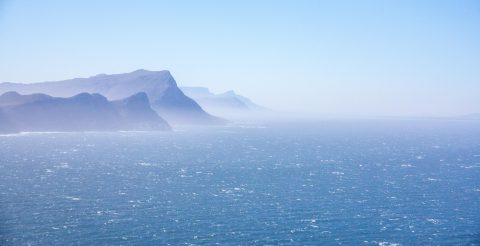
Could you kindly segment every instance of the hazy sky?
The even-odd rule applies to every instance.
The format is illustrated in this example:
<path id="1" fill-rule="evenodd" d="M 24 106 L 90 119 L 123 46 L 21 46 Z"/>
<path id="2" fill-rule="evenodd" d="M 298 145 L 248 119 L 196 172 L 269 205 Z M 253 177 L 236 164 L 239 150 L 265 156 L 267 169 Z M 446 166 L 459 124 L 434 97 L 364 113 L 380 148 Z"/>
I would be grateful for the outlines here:
<path id="1" fill-rule="evenodd" d="M 342 115 L 452 115 L 480 112 L 480 1 L 403 1 L 295 1 L 269 1 L 265 0 L 245 1 L 86 1 L 10 1 L 0 0 L 0 81 L 32 82 L 82 77 L 103 73 L 123 73 L 142 68 L 150 70 L 170 70 L 180 85 L 200 85 L 208 87 L 216 93 L 232 89 L 272 109 Z"/>

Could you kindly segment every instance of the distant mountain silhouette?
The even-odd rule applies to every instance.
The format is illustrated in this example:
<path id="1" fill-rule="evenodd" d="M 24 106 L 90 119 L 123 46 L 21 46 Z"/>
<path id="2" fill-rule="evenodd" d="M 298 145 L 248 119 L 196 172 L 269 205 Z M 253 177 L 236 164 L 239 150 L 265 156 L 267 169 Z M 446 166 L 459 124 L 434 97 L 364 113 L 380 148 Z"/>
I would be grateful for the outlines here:
<path id="1" fill-rule="evenodd" d="M 160 117 L 152 109 L 145 93 L 139 93 L 125 99 L 113 102 L 108 101 L 105 97 L 99 94 L 81 93 L 72 97 L 67 98 L 53 97 L 43 94 L 27 95 L 23 95 L 13 92 L 8 92 L 0 96 L 1 108 L 4 115 L 0 115 L 0 125 L 7 125 L 7 130 L 30 131 L 103 131 L 128 130 L 169 130 L 170 126 Z"/>
<path id="2" fill-rule="evenodd" d="M 5 106 L 18 105 L 36 101 L 53 98 L 51 96 L 44 94 L 37 93 L 37 94 L 26 95 L 22 95 L 17 92 L 14 91 L 10 91 L 5 93 L 0 96 L 0 106 Z"/>
<path id="3" fill-rule="evenodd" d="M 221 94 L 213 94 L 208 88 L 200 87 L 179 87 L 185 94 L 190 97 L 197 101 L 201 106 L 207 110 L 210 108 L 221 108 L 235 110 L 247 110 L 250 108 L 246 104 L 239 99 L 234 92 L 228 92 Z"/>
<path id="4" fill-rule="evenodd" d="M 153 108 L 170 123 L 177 124 L 221 124 L 226 122 L 221 119 L 213 116 L 207 113 L 192 99 L 184 95 L 182 91 L 178 88 L 176 82 L 169 71 L 157 71 L 137 70 L 130 73 L 109 75 L 103 74 L 87 78 L 81 78 L 59 81 L 35 83 L 31 84 L 13 83 L 0 83 L 0 93 L 4 93 L 10 91 L 16 91 L 22 94 L 43 93 L 54 96 L 61 97 L 70 97 L 79 93 L 98 93 L 105 96 L 110 100 L 117 100 L 128 97 L 140 92 L 145 92 L 149 99 Z"/>
<path id="5" fill-rule="evenodd" d="M 211 92 L 208 88 L 202 87 L 180 87 L 181 90 L 188 96 L 194 99 L 203 108 L 209 112 L 213 113 L 222 117 L 232 118 L 244 117 L 248 117 L 254 115 L 271 113 L 271 111 L 265 108 L 254 103 L 249 99 L 237 94 L 233 91 L 228 91 L 224 93 L 220 94 L 215 94 Z"/>

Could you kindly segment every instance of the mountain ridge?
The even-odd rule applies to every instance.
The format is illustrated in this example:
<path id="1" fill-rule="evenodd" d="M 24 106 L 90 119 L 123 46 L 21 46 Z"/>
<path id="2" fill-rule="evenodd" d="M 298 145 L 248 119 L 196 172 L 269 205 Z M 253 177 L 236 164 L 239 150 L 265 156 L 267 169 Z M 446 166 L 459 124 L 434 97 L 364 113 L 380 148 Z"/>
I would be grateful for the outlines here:
<path id="1" fill-rule="evenodd" d="M 240 119 L 257 118 L 261 116 L 271 115 L 273 113 L 270 110 L 255 103 L 248 98 L 240 95 L 231 90 L 219 94 L 215 94 L 205 87 L 193 86 L 189 87 L 187 86 L 183 86 L 179 88 L 188 96 L 194 99 L 200 106 L 206 110 L 222 117 L 225 117 L 229 119 Z"/>
<path id="2" fill-rule="evenodd" d="M 168 70 L 154 71 L 149 71 L 144 69 L 140 69 L 129 73 L 115 74 L 100 74 L 85 78 L 78 78 L 56 81 L 50 81 L 26 84 L 8 82 L 0 83 L 0 93 L 4 93 L 8 91 L 14 91 L 24 94 L 42 93 L 57 97 L 70 97 L 84 92 L 89 93 L 98 93 L 104 96 L 110 100 L 119 100 L 141 92 L 145 92 L 150 101 L 153 108 L 170 123 L 177 124 L 223 124 L 227 121 L 211 115 L 206 112 L 192 99 L 187 96 L 179 89 L 175 80 Z"/>
<path id="3" fill-rule="evenodd" d="M 0 126 L 3 125 L 7 132 L 15 130 L 17 131 L 99 131 L 138 130 L 171 130 L 169 124 L 159 116 L 152 109 L 145 93 L 139 93 L 119 101 L 110 101 L 105 97 L 97 93 L 90 94 L 84 92 L 71 97 L 52 97 L 46 95 L 35 100 L 30 100 L 30 95 L 22 95 L 17 93 L 17 98 L 27 99 L 22 103 L 15 103 L 3 104 L 0 108 Z M 5 101 L 5 98 L 14 95 L 13 93 L 6 93 L 0 96 L 0 101 Z M 133 101 L 134 105 L 133 110 L 131 105 Z"/>

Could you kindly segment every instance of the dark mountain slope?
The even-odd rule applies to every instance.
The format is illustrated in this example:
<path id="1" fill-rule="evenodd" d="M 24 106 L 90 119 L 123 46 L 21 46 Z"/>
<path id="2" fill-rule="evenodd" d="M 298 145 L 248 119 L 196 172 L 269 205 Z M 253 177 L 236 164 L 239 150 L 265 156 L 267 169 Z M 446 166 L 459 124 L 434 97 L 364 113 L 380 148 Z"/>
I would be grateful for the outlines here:
<path id="1" fill-rule="evenodd" d="M 118 102 L 110 102 L 104 96 L 97 94 L 82 93 L 68 98 L 49 97 L 45 94 L 41 99 L 20 104 L 6 103 L 10 106 L 3 106 L 4 118 L 17 129 L 21 131 L 104 131 L 131 130 L 167 130 L 171 127 L 152 110 L 145 94 L 138 94 Z M 142 116 L 149 115 L 148 119 Z M 12 99 L 18 99 L 18 96 Z M 142 117 L 136 118 L 141 115 Z"/>

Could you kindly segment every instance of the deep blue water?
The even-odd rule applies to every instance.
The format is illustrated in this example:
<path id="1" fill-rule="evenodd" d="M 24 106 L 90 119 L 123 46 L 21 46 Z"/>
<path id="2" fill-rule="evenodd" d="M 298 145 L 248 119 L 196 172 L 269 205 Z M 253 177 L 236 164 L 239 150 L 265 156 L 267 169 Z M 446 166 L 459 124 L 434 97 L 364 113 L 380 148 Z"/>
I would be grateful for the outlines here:
<path id="1" fill-rule="evenodd" d="M 166 244 L 226 244 L 257 245 L 272 244 L 313 245 L 326 244 L 367 245 L 480 245 L 480 121 L 438 121 L 428 120 L 396 121 L 390 120 L 352 121 L 344 120 L 257 126 L 253 125 L 189 129 L 181 129 L 174 132 L 76 133 L 36 133 L 0 136 L 0 245 L 13 245 Z"/>

